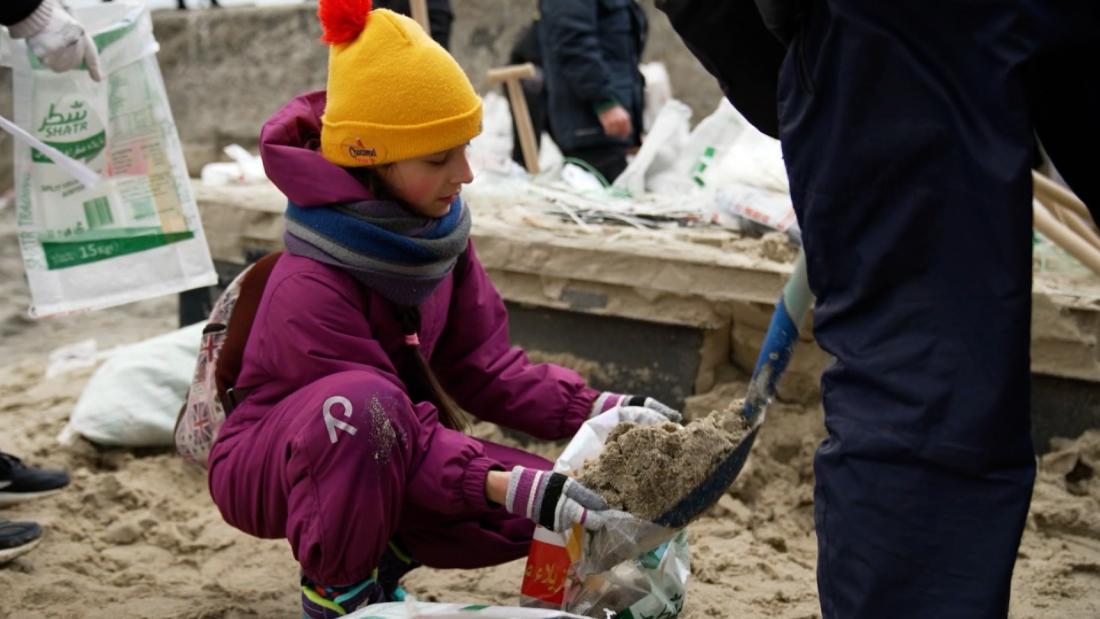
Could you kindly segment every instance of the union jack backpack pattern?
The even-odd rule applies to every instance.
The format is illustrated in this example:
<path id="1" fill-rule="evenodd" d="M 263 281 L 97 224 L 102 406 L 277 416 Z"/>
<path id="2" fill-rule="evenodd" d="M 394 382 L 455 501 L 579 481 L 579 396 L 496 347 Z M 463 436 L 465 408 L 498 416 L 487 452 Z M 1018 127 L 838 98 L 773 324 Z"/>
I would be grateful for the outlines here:
<path id="1" fill-rule="evenodd" d="M 239 392 L 248 392 L 235 384 L 241 368 L 243 353 L 266 282 L 281 252 L 264 257 L 238 274 L 215 302 L 203 333 L 193 379 L 174 431 L 176 449 L 184 459 L 205 467 L 212 446 L 223 423 L 241 397 Z"/>

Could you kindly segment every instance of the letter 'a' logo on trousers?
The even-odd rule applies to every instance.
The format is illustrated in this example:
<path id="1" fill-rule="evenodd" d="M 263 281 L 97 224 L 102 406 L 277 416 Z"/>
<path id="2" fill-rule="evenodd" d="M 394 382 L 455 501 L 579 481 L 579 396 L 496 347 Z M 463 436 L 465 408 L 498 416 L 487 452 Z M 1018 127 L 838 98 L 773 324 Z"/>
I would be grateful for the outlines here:
<path id="1" fill-rule="evenodd" d="M 337 405 L 341 406 L 343 417 L 350 418 L 353 412 L 353 408 L 350 401 L 346 397 L 340 396 L 331 396 L 324 401 L 322 409 L 322 414 L 331 444 L 335 444 L 338 440 L 337 430 L 345 432 L 352 436 L 356 434 L 357 428 L 335 417 L 332 413 L 332 408 Z"/>

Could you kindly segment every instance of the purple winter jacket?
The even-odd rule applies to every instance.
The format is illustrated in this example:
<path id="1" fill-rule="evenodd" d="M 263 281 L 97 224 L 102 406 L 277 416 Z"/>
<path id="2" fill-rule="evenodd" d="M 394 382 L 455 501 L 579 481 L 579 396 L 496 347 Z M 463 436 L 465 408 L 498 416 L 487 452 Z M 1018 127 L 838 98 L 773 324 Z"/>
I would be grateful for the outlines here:
<path id="1" fill-rule="evenodd" d="M 323 377 L 350 370 L 366 370 L 405 390 L 394 366 L 405 348 L 403 332 L 390 301 L 360 285 L 342 269 L 290 254 L 280 257 L 267 283 L 245 351 L 237 386 L 255 388 L 230 416 L 225 428 L 232 435 L 236 415 L 256 415 L 255 407 L 269 408 Z M 477 258 L 471 243 L 453 270 L 421 306 L 420 348 L 444 388 L 462 408 L 479 418 L 546 439 L 571 437 L 586 419 L 599 392 L 589 388 L 577 373 L 559 366 L 531 363 L 522 350 L 509 344 L 506 308 Z M 317 149 L 324 92 L 296 97 L 269 121 L 261 135 L 261 152 L 267 175 L 291 201 L 304 207 L 371 199 L 368 189 L 341 168 L 323 159 Z M 481 444 L 458 432 L 441 431 L 434 406 L 424 401 L 413 406 L 427 431 L 417 439 L 427 454 L 417 473 L 418 482 L 408 492 L 436 505 L 441 513 L 460 512 L 475 504 L 487 507 L 482 479 L 463 479 L 467 468 L 482 469 L 486 466 Z M 230 438 L 224 431 L 217 442 Z"/>

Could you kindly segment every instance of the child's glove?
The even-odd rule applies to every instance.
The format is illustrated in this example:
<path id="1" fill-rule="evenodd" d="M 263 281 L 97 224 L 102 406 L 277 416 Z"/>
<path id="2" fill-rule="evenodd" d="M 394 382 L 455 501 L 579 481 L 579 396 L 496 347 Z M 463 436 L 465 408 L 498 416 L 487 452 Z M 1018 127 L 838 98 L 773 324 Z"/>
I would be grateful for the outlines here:
<path id="1" fill-rule="evenodd" d="M 595 401 L 591 410 L 590 417 L 596 416 L 616 407 L 643 407 L 663 416 L 668 421 L 679 424 L 682 420 L 681 413 L 653 398 L 642 396 L 635 396 L 610 392 L 603 392 Z"/>
<path id="2" fill-rule="evenodd" d="M 506 496 L 505 507 L 509 512 L 531 519 L 543 527 L 559 532 L 566 530 L 575 522 L 589 529 L 597 529 L 604 525 L 603 521 L 592 516 L 609 508 L 604 499 L 575 480 L 559 473 L 516 466 L 511 472 Z"/>
<path id="3" fill-rule="evenodd" d="M 9 28 L 9 34 L 14 38 L 26 38 L 31 51 L 46 66 L 57 73 L 77 69 L 84 63 L 94 81 L 101 81 L 99 60 L 95 44 L 82 25 L 73 18 L 57 0 L 43 0 L 37 9 L 28 17 Z"/>
<path id="4" fill-rule="evenodd" d="M 659 425 L 672 422 L 670 418 L 650 408 L 642 406 L 622 406 L 617 409 L 619 417 L 619 423 L 629 423 L 642 426 L 648 426 Z"/>

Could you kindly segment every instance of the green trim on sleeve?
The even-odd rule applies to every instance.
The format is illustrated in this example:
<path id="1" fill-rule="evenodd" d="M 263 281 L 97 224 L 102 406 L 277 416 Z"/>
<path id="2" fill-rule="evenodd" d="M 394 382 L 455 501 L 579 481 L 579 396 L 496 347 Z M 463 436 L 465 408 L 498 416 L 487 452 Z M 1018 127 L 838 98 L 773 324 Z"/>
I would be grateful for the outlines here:
<path id="1" fill-rule="evenodd" d="M 598 103 L 593 107 L 597 115 L 601 114 L 617 106 L 621 106 L 620 102 L 613 98 L 605 100 Z"/>

